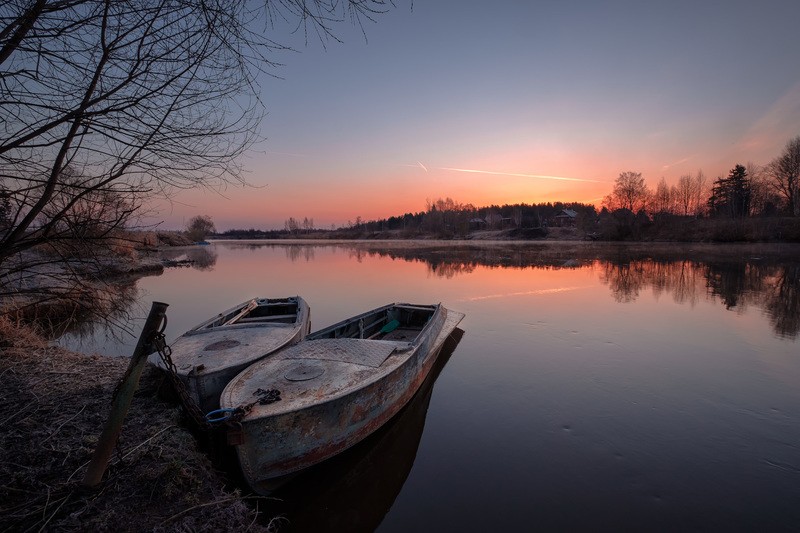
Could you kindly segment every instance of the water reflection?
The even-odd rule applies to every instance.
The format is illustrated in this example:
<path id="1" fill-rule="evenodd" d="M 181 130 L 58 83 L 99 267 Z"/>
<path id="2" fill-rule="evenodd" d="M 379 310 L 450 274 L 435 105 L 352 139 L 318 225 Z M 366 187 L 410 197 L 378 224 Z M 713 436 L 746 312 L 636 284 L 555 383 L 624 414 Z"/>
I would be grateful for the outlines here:
<path id="1" fill-rule="evenodd" d="M 643 290 L 650 288 L 657 297 L 666 294 L 670 294 L 675 302 L 695 306 L 706 293 L 707 277 L 708 269 L 701 263 L 685 260 L 666 262 L 650 260 L 637 260 L 625 262 L 605 262 L 600 264 L 600 280 L 608 285 L 615 300 L 621 303 L 627 303 L 635 301 Z"/>
<path id="2" fill-rule="evenodd" d="M 491 284 L 479 299 L 496 299 L 511 295 L 545 294 L 531 291 L 553 290 L 522 285 L 498 292 L 498 281 L 514 277 L 504 275 L 503 271 L 537 270 L 536 276 L 581 271 L 596 275 L 596 279 L 607 286 L 614 301 L 625 304 L 636 302 L 647 290 L 657 297 L 665 296 L 680 304 L 693 307 L 704 301 L 718 302 L 728 310 L 741 314 L 749 307 L 762 312 L 778 336 L 795 339 L 800 333 L 800 265 L 797 248 L 742 247 L 635 245 L 597 245 L 593 243 L 516 243 L 376 242 L 360 241 L 292 243 L 258 242 L 221 242 L 211 246 L 168 249 L 161 252 L 161 259 L 212 275 L 201 279 L 186 273 L 170 277 L 169 283 L 147 283 L 161 287 L 159 296 L 175 304 L 189 297 L 202 299 L 196 285 L 202 283 L 207 293 L 231 282 L 244 297 L 252 296 L 252 289 L 239 287 L 259 286 L 262 267 L 248 270 L 254 261 L 281 272 L 280 279 L 291 280 L 295 291 L 313 296 L 315 288 L 327 297 L 332 286 L 347 284 L 353 263 L 366 264 L 370 259 L 381 272 L 393 272 L 388 266 L 392 262 L 424 265 L 428 278 L 447 280 L 464 279 L 468 285 L 474 275 L 486 283 L 487 268 L 491 273 Z M 76 321 L 71 326 L 81 328 L 80 337 L 126 335 L 98 327 L 89 321 Z M 326 275 L 313 280 L 289 265 L 298 261 L 322 268 Z M 100 340 L 97 347 L 108 353 L 128 354 L 131 348 Z M 190 327 L 215 310 L 196 305 L 198 315 L 187 316 L 183 326 Z M 580 278 L 566 284 L 564 290 L 574 290 L 587 285 Z M 125 306 L 137 297 L 130 292 L 117 299 Z M 217 268 L 218 254 L 223 256 L 222 266 Z M 135 285 L 136 280 L 118 283 Z M 464 299 L 475 300 L 474 294 Z"/>
<path id="3" fill-rule="evenodd" d="M 609 246 L 604 247 L 567 245 L 560 247 L 531 245 L 526 247 L 515 245 L 479 245 L 400 247 L 381 248 L 377 245 L 353 245 L 350 253 L 360 258 L 369 255 L 426 264 L 430 275 L 447 279 L 472 273 L 479 267 L 522 269 L 571 269 L 588 268 L 598 271 L 600 280 L 608 286 L 614 299 L 620 303 L 633 303 L 643 291 L 650 290 L 656 295 L 669 294 L 676 303 L 693 306 L 704 299 L 721 302 L 728 310 L 741 312 L 751 305 L 761 309 L 769 318 L 775 333 L 782 337 L 795 338 L 800 332 L 800 265 L 796 256 L 787 258 L 783 253 L 763 253 L 756 257 L 733 255 L 717 248 L 704 251 L 700 249 L 684 250 L 655 249 Z"/>
<path id="4" fill-rule="evenodd" d="M 285 247 L 286 258 L 293 262 L 298 261 L 301 257 L 307 262 L 313 261 L 315 257 L 315 248 L 311 246 L 293 244 Z"/>
<path id="5" fill-rule="evenodd" d="M 751 305 L 761 309 L 768 317 L 775 333 L 782 337 L 795 338 L 800 331 L 800 264 L 771 265 L 742 262 L 724 262 L 701 264 L 685 261 L 664 263 L 651 261 L 633 261 L 621 264 L 609 262 L 604 264 L 600 280 L 609 285 L 616 302 L 631 302 L 635 300 L 643 289 L 651 288 L 655 294 L 669 293 L 677 303 L 695 305 L 702 296 L 721 303 L 729 310 L 741 312 Z"/>
<path id="6" fill-rule="evenodd" d="M 193 246 L 191 247 L 181 247 L 170 249 L 165 249 L 160 252 L 160 256 L 166 267 L 190 267 L 202 271 L 208 271 L 213 270 L 218 258 L 218 254 L 216 250 L 213 246 Z"/>
<path id="7" fill-rule="evenodd" d="M 57 339 L 67 336 L 77 342 L 90 339 L 100 330 L 112 338 L 118 339 L 122 335 L 131 333 L 127 327 L 138 293 L 136 285 L 125 279 L 116 279 L 108 281 L 95 281 L 75 286 L 67 295 L 14 311 L 15 317 L 23 322 L 34 323 L 48 339 Z"/>
<path id="8" fill-rule="evenodd" d="M 425 424 L 426 416 L 435 381 L 450 358 L 465 332 L 457 328 L 446 342 L 428 376 L 410 402 L 382 428 L 364 441 L 343 453 L 308 470 L 275 493 L 264 515 L 267 520 L 277 515 L 283 518 L 280 530 L 293 533 L 332 531 L 371 532 L 377 529 L 399 494 L 413 466 Z"/>
<path id="9" fill-rule="evenodd" d="M 800 330 L 800 282 L 800 265 L 795 264 L 786 267 L 775 273 L 765 290 L 766 296 L 765 310 L 776 332 L 783 336 L 794 338 Z"/>
<path id="10" fill-rule="evenodd" d="M 97 280 L 86 285 L 87 289 L 77 298 L 61 301 L 55 306 L 56 312 L 47 317 L 47 325 L 51 333 L 50 337 L 66 348 L 81 351 L 98 351 L 110 355 L 126 355 L 130 354 L 141 324 L 147 311 L 143 304 L 137 281 L 145 276 L 161 276 L 164 271 L 154 271 L 133 275 L 128 275 L 107 280 Z M 186 267 L 205 272 L 213 270 L 218 258 L 217 252 L 212 246 L 174 247 L 159 251 L 158 258 L 166 268 Z M 38 322 L 42 322 L 41 317 L 37 317 Z"/>

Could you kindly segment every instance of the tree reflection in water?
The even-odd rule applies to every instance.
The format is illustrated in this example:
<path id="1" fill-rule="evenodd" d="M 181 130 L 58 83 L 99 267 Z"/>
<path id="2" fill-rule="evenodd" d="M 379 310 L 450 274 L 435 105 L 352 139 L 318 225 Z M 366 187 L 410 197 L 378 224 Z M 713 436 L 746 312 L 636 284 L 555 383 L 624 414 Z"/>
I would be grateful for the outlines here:
<path id="1" fill-rule="evenodd" d="M 160 276 L 162 271 L 131 275 L 127 275 L 106 280 L 94 280 L 86 284 L 86 290 L 76 297 L 59 301 L 57 305 L 51 307 L 56 311 L 44 316 L 36 315 L 30 318 L 36 321 L 52 339 L 59 339 L 65 345 L 74 349 L 81 349 L 84 344 L 92 344 L 101 336 L 124 345 L 127 338 L 133 338 L 136 329 L 135 322 L 146 315 L 147 310 L 141 307 L 137 282 L 142 276 Z M 218 259 L 217 252 L 210 246 L 194 246 L 163 249 L 159 253 L 159 258 L 166 267 L 188 267 L 202 271 L 212 271 Z"/>
<path id="2" fill-rule="evenodd" d="M 783 337 L 794 338 L 800 333 L 800 264 L 796 252 L 783 253 L 780 247 L 754 247 L 742 248 L 698 245 L 684 246 L 566 243 L 490 243 L 406 242 L 395 243 L 359 241 L 346 243 L 277 243 L 249 242 L 237 243 L 232 246 L 255 250 L 262 248 L 281 249 L 290 261 L 313 261 L 317 252 L 330 249 L 343 251 L 350 259 L 361 262 L 370 257 L 387 257 L 391 259 L 425 264 L 431 276 L 449 279 L 474 273 L 478 268 L 547 270 L 570 269 L 590 269 L 598 273 L 601 282 L 607 284 L 614 299 L 620 303 L 633 302 L 646 290 L 651 290 L 655 296 L 670 295 L 676 303 L 694 306 L 703 300 L 720 301 L 727 309 L 739 312 L 751 305 L 762 310 L 769 319 L 775 333 Z M 207 246 L 165 252 L 169 258 L 190 260 L 194 268 L 211 271 L 217 259 L 215 251 Z"/>
<path id="3" fill-rule="evenodd" d="M 800 265 L 794 264 L 785 267 L 773 277 L 772 282 L 766 285 L 765 309 L 776 332 L 781 336 L 794 338 L 800 330 Z"/>
<path id="4" fill-rule="evenodd" d="M 208 271 L 213 270 L 218 258 L 217 252 L 213 247 L 207 246 L 195 246 L 191 247 L 180 247 L 172 249 L 165 249 L 159 252 L 161 259 L 165 261 L 167 266 L 185 266 L 204 271 Z"/>
<path id="5" fill-rule="evenodd" d="M 605 263 L 601 280 L 609 285 L 615 299 L 620 302 L 630 302 L 635 300 L 642 289 L 651 288 L 657 294 L 664 292 L 671 294 L 677 303 L 687 303 L 694 306 L 703 295 L 712 300 L 721 302 L 728 310 L 743 311 L 750 305 L 762 309 L 769 318 L 775 333 L 783 337 L 795 338 L 800 331 L 800 267 L 797 263 L 777 264 L 763 264 L 759 262 L 720 262 L 704 263 L 685 261 L 663 262 L 650 259 L 634 261 L 626 264 Z"/>
<path id="6" fill-rule="evenodd" d="M 314 247 L 306 245 L 291 244 L 285 247 L 286 256 L 290 261 L 295 262 L 302 258 L 307 262 L 312 261 L 315 257 Z"/>
<path id="7" fill-rule="evenodd" d="M 361 258 L 365 254 L 409 261 L 426 263 L 431 275 L 446 278 L 471 274 L 478 267 L 522 269 L 540 269 L 589 268 L 599 272 L 600 281 L 609 286 L 613 298 L 620 303 L 634 302 L 644 290 L 652 290 L 655 295 L 669 294 L 676 303 L 694 306 L 703 299 L 720 302 L 731 311 L 744 311 L 749 305 L 761 309 L 769 319 L 776 334 L 783 337 L 794 338 L 800 333 L 800 267 L 796 255 L 788 257 L 778 254 L 766 254 L 762 257 L 740 257 L 742 250 L 732 253 L 723 247 L 704 250 L 699 246 L 681 251 L 619 246 L 544 246 L 533 244 L 527 246 L 513 245 L 432 245 L 417 247 L 382 247 L 377 244 L 371 246 L 353 245 Z"/>

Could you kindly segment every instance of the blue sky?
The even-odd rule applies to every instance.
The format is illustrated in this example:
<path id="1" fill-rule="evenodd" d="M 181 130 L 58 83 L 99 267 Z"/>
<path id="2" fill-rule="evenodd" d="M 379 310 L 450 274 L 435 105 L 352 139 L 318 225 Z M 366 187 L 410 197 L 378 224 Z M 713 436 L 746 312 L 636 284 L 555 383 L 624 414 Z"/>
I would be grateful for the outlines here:
<path id="1" fill-rule="evenodd" d="M 320 227 L 423 210 L 427 198 L 447 197 L 474 205 L 561 200 L 599 202 L 622 170 L 640 171 L 652 186 L 663 176 L 672 184 L 682 175 L 702 170 L 711 180 L 739 163 L 764 164 L 777 155 L 789 139 L 800 134 L 800 62 L 797 55 L 800 2 L 788 1 L 558 2 L 526 2 L 418 1 L 399 2 L 396 8 L 365 25 L 366 40 L 360 30 L 346 23 L 335 28 L 343 43 L 310 40 L 273 29 L 275 39 L 298 49 L 274 57 L 284 64 L 259 80 L 267 113 L 259 133 L 263 139 L 244 157 L 251 188 L 226 188 L 223 197 L 210 191 L 181 193 L 176 204 L 161 211 L 165 227 L 177 227 L 194 214 L 209 214 L 222 230 L 234 227 L 282 228 L 284 219 L 310 217 Z"/>

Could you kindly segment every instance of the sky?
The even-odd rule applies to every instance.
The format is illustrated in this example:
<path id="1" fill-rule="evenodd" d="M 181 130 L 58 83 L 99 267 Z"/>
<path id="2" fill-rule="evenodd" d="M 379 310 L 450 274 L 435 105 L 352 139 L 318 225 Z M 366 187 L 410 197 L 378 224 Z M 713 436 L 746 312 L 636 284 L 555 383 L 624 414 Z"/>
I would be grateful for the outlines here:
<path id="1" fill-rule="evenodd" d="M 335 28 L 341 44 L 275 31 L 274 39 L 296 48 L 273 57 L 284 64 L 259 79 L 266 112 L 257 142 L 243 158 L 248 186 L 180 192 L 170 204 L 157 206 L 162 229 L 180 229 L 193 215 L 210 215 L 219 231 L 235 228 L 281 229 L 288 217 L 313 219 L 315 226 L 324 228 L 425 210 L 426 200 L 449 197 L 478 207 L 493 204 L 575 201 L 599 205 L 621 171 L 639 171 L 653 188 L 662 176 L 670 184 L 701 169 L 711 181 L 739 164 L 765 164 L 777 156 L 790 139 L 800 134 L 800 61 L 797 22 L 800 18 L 800 0 L 674 0 L 670 2 L 614 1 L 547 1 L 397 0 L 396 7 L 360 29 L 346 22 Z"/>

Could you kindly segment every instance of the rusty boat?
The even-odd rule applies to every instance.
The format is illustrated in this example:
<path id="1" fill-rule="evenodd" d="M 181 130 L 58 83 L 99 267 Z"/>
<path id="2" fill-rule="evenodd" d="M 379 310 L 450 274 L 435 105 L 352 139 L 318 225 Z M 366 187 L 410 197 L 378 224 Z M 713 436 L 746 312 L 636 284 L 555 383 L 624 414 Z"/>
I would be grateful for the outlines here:
<path id="1" fill-rule="evenodd" d="M 379 429 L 361 442 L 332 458 L 299 473 L 277 489 L 264 512 L 270 516 L 280 515 L 285 517 L 296 531 L 376 531 L 395 502 L 413 467 L 424 430 L 429 406 L 436 380 L 457 347 L 463 335 L 463 330 L 456 328 L 446 341 L 427 376 L 416 393 L 398 413 Z"/>
<path id="2" fill-rule="evenodd" d="M 393 303 L 356 316 L 311 334 L 304 340 L 250 366 L 230 381 L 221 394 L 220 403 L 222 411 L 242 413 L 228 439 L 235 446 L 245 480 L 256 492 L 267 494 L 285 478 L 336 455 L 361 441 L 381 427 L 407 404 L 428 375 L 445 343 L 465 315 L 440 305 Z"/>
<path id="3" fill-rule="evenodd" d="M 186 332 L 171 344 L 171 357 L 176 373 L 187 388 L 190 397 L 204 412 L 219 408 L 220 394 L 229 381 L 249 365 L 287 346 L 303 340 L 310 331 L 310 309 L 306 302 L 298 296 L 283 298 L 252 298 L 207 320 Z M 150 362 L 166 372 L 166 366 L 157 353 L 150 356 Z"/>

